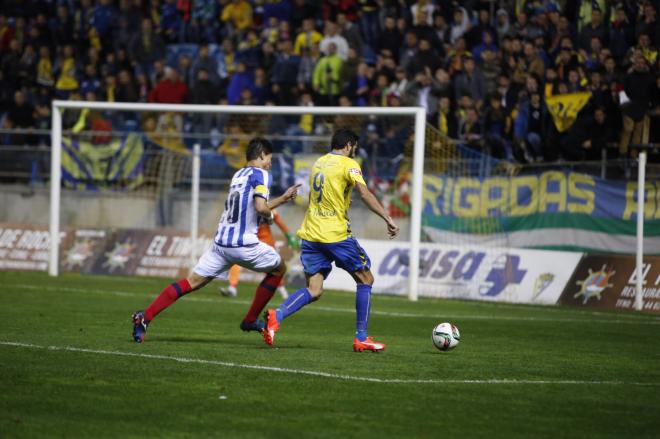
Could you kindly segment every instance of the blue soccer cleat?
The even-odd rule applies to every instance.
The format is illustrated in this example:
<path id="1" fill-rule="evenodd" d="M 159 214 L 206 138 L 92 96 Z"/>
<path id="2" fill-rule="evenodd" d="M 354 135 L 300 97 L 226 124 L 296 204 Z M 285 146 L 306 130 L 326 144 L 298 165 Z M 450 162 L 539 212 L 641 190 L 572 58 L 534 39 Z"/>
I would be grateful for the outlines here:
<path id="1" fill-rule="evenodd" d="M 253 322 L 246 322 L 245 320 L 240 323 L 240 329 L 246 332 L 252 331 L 256 331 L 260 333 L 262 333 L 265 327 L 265 324 L 263 320 L 259 319 L 258 319 Z"/>
<path id="2" fill-rule="evenodd" d="M 137 311 L 132 315 L 133 325 L 133 331 L 132 335 L 135 342 L 140 343 L 144 342 L 144 338 L 149 322 L 145 319 L 145 315 L 144 311 Z"/>

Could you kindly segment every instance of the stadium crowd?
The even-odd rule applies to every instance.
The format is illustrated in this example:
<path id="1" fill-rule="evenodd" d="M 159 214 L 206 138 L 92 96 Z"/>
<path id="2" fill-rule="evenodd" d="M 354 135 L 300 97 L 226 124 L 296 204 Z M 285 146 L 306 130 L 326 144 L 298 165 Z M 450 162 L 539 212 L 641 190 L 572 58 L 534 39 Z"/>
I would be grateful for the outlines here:
<path id="1" fill-rule="evenodd" d="M 659 142 L 660 101 L 658 1 L 556 0 L 463 1 L 435 0 L 150 0 L 4 0 L 0 9 L 0 102 L 3 128 L 49 128 L 51 99 L 166 103 L 377 106 L 422 105 L 426 110 L 429 123 L 443 133 L 478 151 L 520 162 L 599 159 L 606 144 L 617 142 L 619 154 L 629 155 L 629 143 Z M 589 91 L 592 96 L 569 128 L 559 132 L 545 101 L 556 96 Z M 394 136 L 389 127 L 373 124 L 364 128 L 369 138 L 376 140 Z M 315 127 L 304 116 L 287 129 L 310 134 Z M 212 130 L 214 119 L 199 117 L 193 120 L 195 130 Z M 35 138 L 4 135 L 1 143 L 28 141 Z M 186 121 L 174 116 L 169 123 L 179 131 Z M 142 125 L 161 125 L 163 120 L 141 121 Z M 402 153 L 385 150 L 390 156 Z"/>

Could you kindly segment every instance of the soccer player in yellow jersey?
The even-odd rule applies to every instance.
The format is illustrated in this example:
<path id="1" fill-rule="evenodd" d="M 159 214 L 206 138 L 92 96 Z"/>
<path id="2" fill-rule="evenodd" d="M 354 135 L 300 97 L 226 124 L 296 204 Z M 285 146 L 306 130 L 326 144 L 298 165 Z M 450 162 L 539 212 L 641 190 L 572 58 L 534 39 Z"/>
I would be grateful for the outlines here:
<path id="1" fill-rule="evenodd" d="M 374 278 L 370 270 L 370 259 L 351 232 L 348 214 L 353 188 L 357 190 L 365 204 L 385 221 L 390 240 L 398 235 L 399 228 L 366 186 L 360 167 L 354 159 L 358 146 L 358 135 L 348 129 L 340 129 L 334 133 L 331 142 L 331 151 L 316 161 L 311 172 L 309 205 L 298 235 L 301 239 L 301 258 L 308 286 L 295 292 L 277 309 L 270 309 L 265 313 L 266 327 L 262 333 L 266 343 L 272 346 L 274 337 L 284 319 L 320 297 L 323 292 L 323 282 L 332 269 L 332 262 L 349 273 L 357 283 L 356 302 L 357 323 L 353 348 L 355 352 L 367 350 L 378 352 L 385 348 L 385 344 L 374 341 L 367 332 L 370 309 L 370 297 Z"/>

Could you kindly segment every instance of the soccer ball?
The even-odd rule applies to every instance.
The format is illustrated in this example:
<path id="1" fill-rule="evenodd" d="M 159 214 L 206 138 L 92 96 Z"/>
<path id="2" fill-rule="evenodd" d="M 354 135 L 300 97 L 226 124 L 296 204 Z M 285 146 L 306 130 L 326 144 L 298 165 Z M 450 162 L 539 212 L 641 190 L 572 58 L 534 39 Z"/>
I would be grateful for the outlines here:
<path id="1" fill-rule="evenodd" d="M 435 347 L 442 351 L 448 351 L 456 347 L 460 341 L 460 333 L 457 327 L 450 323 L 445 322 L 438 325 L 433 329 L 432 336 L 432 340 Z"/>

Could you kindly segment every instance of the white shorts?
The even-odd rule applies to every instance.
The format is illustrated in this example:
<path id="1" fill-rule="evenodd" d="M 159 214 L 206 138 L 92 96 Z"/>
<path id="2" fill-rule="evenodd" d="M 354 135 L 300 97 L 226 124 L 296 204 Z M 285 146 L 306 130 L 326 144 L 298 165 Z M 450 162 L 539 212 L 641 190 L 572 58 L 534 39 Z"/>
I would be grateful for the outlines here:
<path id="1" fill-rule="evenodd" d="M 222 247 L 215 244 L 211 245 L 200 258 L 193 269 L 194 273 L 204 277 L 226 278 L 226 272 L 235 264 L 254 271 L 266 273 L 270 272 L 277 268 L 281 262 L 281 258 L 275 249 L 266 244 L 260 242 L 255 245 L 244 247 Z"/>

